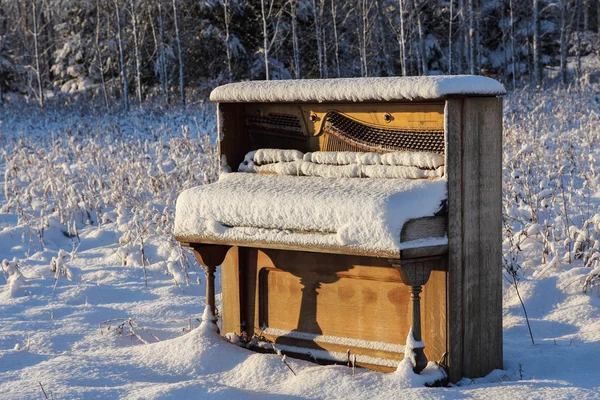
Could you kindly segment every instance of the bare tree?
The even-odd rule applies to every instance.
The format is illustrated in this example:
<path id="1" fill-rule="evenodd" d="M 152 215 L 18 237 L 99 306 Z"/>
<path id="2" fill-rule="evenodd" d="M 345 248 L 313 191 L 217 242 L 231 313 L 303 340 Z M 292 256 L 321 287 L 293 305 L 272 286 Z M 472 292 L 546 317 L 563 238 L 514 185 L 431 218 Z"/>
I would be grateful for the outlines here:
<path id="1" fill-rule="evenodd" d="M 580 79 L 581 77 L 581 22 L 581 18 L 582 0 L 576 0 L 575 3 L 576 11 L 576 15 L 575 24 L 577 45 L 576 46 L 576 70 L 577 78 Z"/>
<path id="2" fill-rule="evenodd" d="M 511 54 L 512 76 L 512 85 L 514 89 L 516 86 L 516 75 L 515 44 L 514 21 L 513 0 L 509 0 L 510 16 L 510 20 L 511 42 Z"/>
<path id="3" fill-rule="evenodd" d="M 265 79 L 268 80 L 270 79 L 269 72 L 269 43 L 268 38 L 269 38 L 267 30 L 267 24 L 268 18 L 272 11 L 274 0 L 270 1 L 268 12 L 266 12 L 265 7 L 265 0 L 261 0 L 261 9 L 263 32 L 263 49 L 264 57 L 265 75 Z"/>
<path id="4" fill-rule="evenodd" d="M 261 10 L 263 33 L 263 48 L 266 80 L 270 80 L 269 61 L 269 53 L 279 33 L 279 24 L 280 24 L 283 7 L 276 12 L 274 11 L 275 0 L 265 0 L 261 0 Z M 268 29 L 268 25 L 272 22 L 271 18 L 275 18 L 273 30 L 272 34 L 269 34 Z M 268 5 L 264 2 L 268 1 Z"/>
<path id="5" fill-rule="evenodd" d="M 568 0 L 560 0 L 560 65 L 561 79 L 562 83 L 566 85 L 567 81 L 567 20 L 568 4 Z"/>
<path id="6" fill-rule="evenodd" d="M 540 59 L 540 37 L 539 14 L 539 0 L 533 0 L 532 9 L 533 40 L 533 72 L 535 84 L 538 86 L 542 86 L 542 77 Z"/>
<path id="7" fill-rule="evenodd" d="M 105 105 L 106 109 L 109 110 L 109 105 L 104 72 L 104 66 L 101 49 L 100 48 L 100 26 L 101 22 L 100 15 L 100 9 L 99 0 L 96 0 L 96 21 L 95 40 L 95 44 L 97 56 L 97 65 L 101 79 L 101 83 Z"/>
<path id="8" fill-rule="evenodd" d="M 334 36 L 335 56 L 336 64 L 336 68 L 337 78 L 341 77 L 340 63 L 339 58 L 339 41 L 337 25 L 337 8 L 335 2 L 335 0 L 331 0 L 331 11 L 333 30 Z"/>
<path id="9" fill-rule="evenodd" d="M 227 64 L 227 78 L 230 83 L 233 80 L 232 63 L 232 50 L 230 44 L 230 26 L 232 15 L 230 8 L 230 0 L 220 0 L 221 5 L 223 9 L 223 16 L 225 32 L 225 44 Z"/>
<path id="10" fill-rule="evenodd" d="M 369 18 L 372 2 L 367 0 L 358 0 L 357 30 L 358 36 L 360 58 L 361 76 L 365 77 L 369 76 L 368 66 L 367 51 L 368 40 L 369 38 L 371 26 L 371 19 Z"/>
<path id="11" fill-rule="evenodd" d="M 419 39 L 418 47 L 420 56 L 421 70 L 422 75 L 429 75 L 428 63 L 426 51 L 425 40 L 422 23 L 422 15 L 421 17 L 422 9 L 422 5 L 421 0 L 414 0 L 414 9 L 417 21 L 417 27 Z"/>
<path id="12" fill-rule="evenodd" d="M 292 34 L 292 40 L 293 60 L 292 67 L 295 79 L 300 79 L 301 75 L 300 56 L 300 48 L 298 38 L 298 28 L 297 24 L 298 14 L 298 0 L 290 0 L 289 3 L 290 9 L 289 13 L 291 22 Z"/>
<path id="13" fill-rule="evenodd" d="M 178 11 L 176 3 L 176 0 L 173 0 L 172 4 L 173 4 L 174 21 L 175 31 L 175 38 L 177 46 L 178 53 L 179 73 L 180 98 L 181 105 L 185 105 L 185 99 L 184 76 L 184 66 L 182 54 L 180 36 L 179 32 L 178 19 Z"/>
<path id="14" fill-rule="evenodd" d="M 469 40 L 468 44 L 469 52 L 469 66 L 470 74 L 475 74 L 474 43 L 475 34 L 474 23 L 474 19 L 473 0 L 468 0 L 468 10 L 469 14 L 468 16 L 469 30 L 468 28 L 469 34 Z"/>
<path id="15" fill-rule="evenodd" d="M 4 99 L 3 86 L 2 88 L 3 80 L 3 59 L 7 36 L 7 20 L 4 8 L 1 0 L 0 1 L 0 17 L 1 21 L 0 26 L 2 30 L 0 32 L 0 106 L 3 105 Z"/>
<path id="16" fill-rule="evenodd" d="M 319 7 L 320 11 L 317 8 L 316 0 L 312 0 L 312 10 L 314 21 L 315 33 L 317 45 L 317 51 L 319 70 L 319 74 L 320 78 L 324 78 L 323 53 L 323 46 L 321 34 L 321 23 L 322 7 Z M 321 13 L 321 15 L 318 14 Z"/>
<path id="17" fill-rule="evenodd" d="M 164 27 L 162 13 L 162 7 L 160 1 L 155 0 L 158 10 L 159 39 L 158 40 L 158 61 L 159 65 L 158 68 L 161 86 L 163 94 L 165 104 L 169 103 L 168 91 L 167 62 L 165 51 L 164 31 Z"/>
<path id="18" fill-rule="evenodd" d="M 399 40 L 400 47 L 401 61 L 402 76 L 407 76 L 407 70 L 406 65 L 407 61 L 406 52 L 405 33 L 404 24 L 404 0 L 398 0 L 400 25 Z"/>
<path id="19" fill-rule="evenodd" d="M 129 104 L 128 81 L 125 62 L 124 56 L 123 43 L 121 29 L 121 25 L 120 12 L 119 7 L 118 0 L 114 0 L 115 11 L 117 26 L 117 37 L 119 54 L 120 74 L 122 82 L 122 87 L 125 109 L 127 111 L 129 111 Z"/>
<path id="20" fill-rule="evenodd" d="M 42 81 L 41 77 L 40 60 L 39 39 L 38 41 L 39 32 L 38 19 L 39 19 L 37 7 L 37 0 L 32 0 L 32 16 L 33 28 L 32 32 L 34 45 L 34 50 L 35 70 L 37 82 L 38 90 L 38 100 L 41 111 L 44 109 L 44 97 Z"/>
<path id="21" fill-rule="evenodd" d="M 135 66 L 136 80 L 136 92 L 138 103 L 141 107 L 142 101 L 141 74 L 141 59 L 139 49 L 138 27 L 137 14 L 135 3 L 135 0 L 130 0 L 130 11 L 131 15 L 132 27 L 134 50 Z"/>
<path id="22" fill-rule="evenodd" d="M 449 3 L 449 16 L 448 39 L 448 75 L 452 75 L 452 64 L 453 60 L 452 55 L 452 35 L 453 13 L 453 1 L 455 0 L 450 0 Z"/>

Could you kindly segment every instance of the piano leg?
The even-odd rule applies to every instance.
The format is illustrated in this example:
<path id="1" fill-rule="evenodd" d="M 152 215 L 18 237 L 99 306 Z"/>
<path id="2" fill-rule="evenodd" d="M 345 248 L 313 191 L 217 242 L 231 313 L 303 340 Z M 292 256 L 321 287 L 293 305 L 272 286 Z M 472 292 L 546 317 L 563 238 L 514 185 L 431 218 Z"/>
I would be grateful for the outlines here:
<path id="1" fill-rule="evenodd" d="M 420 300 L 420 294 L 422 291 L 422 285 L 416 285 L 414 286 L 410 286 L 412 309 L 412 333 L 414 341 L 422 343 L 421 323 Z M 428 362 L 427 358 L 424 352 L 424 346 L 416 346 L 412 348 L 415 355 L 415 364 L 413 370 L 416 373 L 420 373 L 426 366 Z"/>
<path id="2" fill-rule="evenodd" d="M 214 282 L 215 278 L 216 267 L 222 264 L 228 251 L 231 246 L 213 245 L 191 245 L 197 260 L 201 265 L 205 266 L 206 292 L 206 305 L 209 306 L 213 316 L 213 321 L 216 325 L 217 318 L 216 317 L 215 290 L 215 286 Z"/>
<path id="3" fill-rule="evenodd" d="M 404 284 L 408 286 L 411 294 L 412 312 L 412 319 L 411 323 L 412 327 L 412 333 L 414 341 L 422 344 L 421 319 L 420 294 L 422 291 L 422 286 L 426 284 L 434 267 L 439 260 L 436 257 L 431 259 L 416 259 L 404 261 L 400 260 L 390 260 L 391 265 L 398 270 Z M 420 373 L 426 366 L 428 362 L 427 358 L 424 352 L 424 344 L 422 345 L 413 347 L 413 351 L 415 356 L 415 364 L 412 370 L 416 373 Z"/>

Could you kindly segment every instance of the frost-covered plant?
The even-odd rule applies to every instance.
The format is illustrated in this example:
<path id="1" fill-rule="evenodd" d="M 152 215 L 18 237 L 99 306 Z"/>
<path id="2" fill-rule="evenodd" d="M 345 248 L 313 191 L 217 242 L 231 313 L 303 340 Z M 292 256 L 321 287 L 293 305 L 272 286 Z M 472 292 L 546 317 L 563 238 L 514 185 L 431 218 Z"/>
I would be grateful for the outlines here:
<path id="1" fill-rule="evenodd" d="M 1 212 L 18 214 L 23 234 L 22 241 L 28 245 L 27 256 L 44 249 L 46 245 L 45 235 L 49 229 L 58 229 L 75 243 L 80 242 L 80 231 L 87 226 L 102 228 L 107 224 L 115 224 L 120 235 L 117 253 L 123 264 L 145 269 L 151 263 L 161 263 L 178 285 L 188 284 L 190 264 L 195 263 L 175 240 L 172 231 L 177 194 L 187 188 L 216 180 L 219 167 L 216 148 L 214 110 L 209 106 L 191 111 L 173 111 L 169 114 L 154 110 L 140 110 L 125 116 L 117 114 L 98 117 L 93 115 L 66 114 L 53 111 L 37 115 L 35 123 L 30 124 L 0 110 L 4 134 L 1 139 L 0 160 L 5 160 L 4 181 L 4 201 L 0 203 Z M 147 253 L 147 246 L 150 241 L 162 243 L 161 255 Z M 178 270 L 183 271 L 183 280 L 178 274 Z"/>
<path id="2" fill-rule="evenodd" d="M 509 260 L 518 249 L 522 270 L 517 274 L 528 274 L 541 278 L 550 271 L 558 271 L 564 266 L 574 264 L 591 268 L 600 250 L 600 218 L 598 214 L 600 189 L 600 148 L 596 145 L 600 140 L 600 102 L 596 95 L 598 84 L 588 84 L 580 87 L 550 88 L 543 91 L 520 90 L 511 94 L 506 102 L 504 125 L 504 173 L 503 182 L 504 210 L 503 214 L 509 235 L 505 235 L 505 260 Z"/>
<path id="3" fill-rule="evenodd" d="M 69 282 L 74 279 L 74 275 L 71 269 L 67 265 L 67 261 L 66 259 L 69 254 L 61 248 L 58 252 L 57 256 L 52 258 L 50 265 L 50 271 L 54 273 L 54 277 L 55 281 L 54 288 L 55 289 L 58 282 L 60 276 L 65 276 Z M 70 257 L 72 260 L 74 252 L 71 252 Z"/>
<path id="4" fill-rule="evenodd" d="M 19 290 L 24 284 L 25 279 L 19 268 L 19 261 L 15 258 L 11 261 L 6 260 L 8 259 L 4 259 L 1 264 L 4 275 L 7 282 L 8 292 L 12 298 L 15 296 Z"/>

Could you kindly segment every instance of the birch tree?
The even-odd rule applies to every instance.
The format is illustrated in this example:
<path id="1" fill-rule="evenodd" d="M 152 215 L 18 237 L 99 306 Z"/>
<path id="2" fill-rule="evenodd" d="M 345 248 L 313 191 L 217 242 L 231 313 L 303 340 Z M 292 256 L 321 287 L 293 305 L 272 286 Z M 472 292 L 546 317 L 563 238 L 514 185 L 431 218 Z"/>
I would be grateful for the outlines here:
<path id="1" fill-rule="evenodd" d="M 95 46 L 97 61 L 97 66 L 101 80 L 101 84 L 105 106 L 107 111 L 109 110 L 109 106 L 108 97 L 105 79 L 104 72 L 104 66 L 102 54 L 100 46 L 100 27 L 101 23 L 100 12 L 100 7 L 99 0 L 96 0 L 96 13 Z"/>
<path id="2" fill-rule="evenodd" d="M 542 85 L 542 77 L 540 59 L 540 37 L 539 14 L 539 0 L 533 0 L 532 9 L 533 47 L 533 68 L 534 82 L 538 87 Z"/>
<path id="3" fill-rule="evenodd" d="M 184 68 L 180 37 L 179 31 L 178 18 L 178 11 L 176 3 L 176 0 L 172 1 L 173 8 L 175 33 L 175 39 L 177 47 L 178 52 L 179 74 L 180 100 L 181 104 L 185 106 L 185 99 L 184 76 Z"/>
<path id="4" fill-rule="evenodd" d="M 225 45 L 227 65 L 227 79 L 229 82 L 233 81 L 232 62 L 232 50 L 230 44 L 230 26 L 232 15 L 230 8 L 230 0 L 220 0 L 221 5 L 223 10 L 223 17 L 225 33 L 225 40 L 224 38 Z"/>
<path id="5" fill-rule="evenodd" d="M 289 14 L 291 22 L 292 36 L 292 46 L 293 58 L 292 67 L 295 79 L 300 79 L 301 75 L 300 56 L 300 49 L 298 37 L 298 0 L 290 0 L 288 4 L 289 4 Z"/>
<path id="6" fill-rule="evenodd" d="M 567 22 L 568 0 L 560 0 L 560 61 L 560 65 L 561 81 L 565 86 L 567 82 Z"/>
<path id="7" fill-rule="evenodd" d="M 39 33 L 39 29 L 38 22 L 39 18 L 38 11 L 37 0 L 32 0 L 32 18 L 33 26 L 32 33 L 33 37 L 34 49 L 35 71 L 38 89 L 37 96 L 40 108 L 42 111 L 44 108 L 44 96 L 40 65 Z"/>
<path id="8" fill-rule="evenodd" d="M 341 77 L 341 73 L 339 57 L 339 40 L 337 24 L 337 9 L 335 0 L 331 0 L 331 12 L 332 22 L 334 37 L 334 45 L 336 70 L 337 78 Z"/>
<path id="9" fill-rule="evenodd" d="M 158 15 L 159 36 L 158 41 L 158 67 L 157 69 L 159 76 L 165 105 L 169 103 L 167 83 L 168 79 L 167 74 L 167 59 L 165 50 L 164 31 L 164 26 L 162 12 L 162 7 L 160 1 L 155 1 L 156 5 L 157 3 Z"/>
<path id="10" fill-rule="evenodd" d="M 400 25 L 399 38 L 400 50 L 401 62 L 402 76 L 407 76 L 406 61 L 407 63 L 406 50 L 405 40 L 404 19 L 404 0 L 398 0 L 398 4 Z"/>
<path id="11" fill-rule="evenodd" d="M 132 25 L 133 42 L 134 46 L 134 52 L 135 70 L 136 76 L 135 80 L 136 84 L 136 94 L 139 107 L 142 103 L 141 73 L 141 59 L 139 49 L 138 27 L 136 6 L 135 4 L 135 0 L 130 0 L 130 10 Z"/>
<path id="12" fill-rule="evenodd" d="M 129 112 L 129 104 L 128 81 L 127 74 L 124 55 L 123 45 L 123 41 L 121 29 L 121 22 L 120 11 L 119 7 L 118 0 L 114 0 L 115 12 L 116 19 L 117 25 L 117 36 L 119 55 L 120 74 L 122 83 L 122 88 L 124 103 L 125 111 Z"/>
<path id="13" fill-rule="evenodd" d="M 316 0 L 312 0 L 312 10 L 314 22 L 315 34 L 317 46 L 317 52 L 319 71 L 319 77 L 324 79 L 325 75 L 324 71 L 323 50 L 323 45 L 321 28 L 322 10 L 321 6 L 317 7 Z M 322 1 L 319 3 L 322 4 Z"/>
<path id="14" fill-rule="evenodd" d="M 417 22 L 417 28 L 419 40 L 418 43 L 420 57 L 421 69 L 421 75 L 428 75 L 429 73 L 428 63 L 426 51 L 425 40 L 422 23 L 422 5 L 421 0 L 414 0 L 414 10 Z"/>

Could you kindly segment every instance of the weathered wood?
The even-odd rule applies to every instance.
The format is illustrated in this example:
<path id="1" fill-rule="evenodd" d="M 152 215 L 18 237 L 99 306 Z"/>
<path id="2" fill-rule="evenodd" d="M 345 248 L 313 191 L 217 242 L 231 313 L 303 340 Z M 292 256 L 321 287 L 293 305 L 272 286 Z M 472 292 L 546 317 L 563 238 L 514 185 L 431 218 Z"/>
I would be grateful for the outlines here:
<path id="1" fill-rule="evenodd" d="M 478 99 L 481 114 L 480 135 L 480 228 L 480 268 L 479 293 L 481 316 L 480 325 L 483 333 L 480 337 L 480 354 L 482 354 L 480 365 L 483 373 L 503 367 L 502 358 L 503 353 L 502 338 L 502 247 L 502 117 L 502 99 L 490 98 L 488 99 Z"/>
<path id="2" fill-rule="evenodd" d="M 245 121 L 245 109 L 244 104 L 232 103 L 219 103 L 217 111 L 218 125 L 219 155 L 225 156 L 227 164 L 233 171 L 237 171 L 238 167 L 243 160 L 246 153 L 251 150 L 251 145 Z"/>
<path id="3" fill-rule="evenodd" d="M 319 246 L 311 246 L 298 244 L 273 243 L 264 241 L 248 239 L 230 240 L 215 236 L 209 236 L 191 235 L 189 236 L 176 236 L 176 238 L 182 245 L 193 246 L 199 244 L 208 246 L 211 245 L 236 246 L 258 248 L 265 248 L 333 254 L 349 255 L 384 258 L 390 259 L 424 257 L 447 253 L 447 245 L 428 246 L 402 249 L 401 251 L 395 252 L 369 251 L 350 246 L 341 245 Z"/>
<path id="4" fill-rule="evenodd" d="M 446 103 L 446 140 L 447 144 L 446 153 L 446 174 L 448 181 L 448 263 L 447 286 L 447 325 L 448 351 L 446 363 L 449 368 L 449 381 L 456 382 L 463 377 L 463 337 L 462 333 L 463 325 L 462 280 L 463 269 L 462 260 L 462 175 L 463 171 L 462 158 L 462 111 L 463 99 L 449 99 Z"/>
<path id="5" fill-rule="evenodd" d="M 481 261 L 479 244 L 481 239 L 480 222 L 480 156 L 479 148 L 480 136 L 480 126 L 483 122 L 478 99 L 464 99 L 462 117 L 463 125 L 463 211 L 462 241 L 463 251 L 463 297 L 464 317 L 463 338 L 466 347 L 463 356 L 463 374 L 472 377 L 479 376 L 481 370 L 480 363 L 483 356 L 479 343 L 481 336 L 481 303 L 479 297 L 479 288 Z"/>
<path id="6" fill-rule="evenodd" d="M 486 375 L 494 369 L 502 367 L 501 250 L 501 189 L 502 127 L 501 100 L 493 98 L 448 99 L 446 108 L 448 141 L 446 166 L 448 179 L 448 328 L 448 364 L 450 368 L 450 380 L 455 382 L 464 376 L 475 378 Z"/>
<path id="7" fill-rule="evenodd" d="M 432 217 L 427 217 L 409 220 L 403 225 L 399 241 L 404 242 L 426 238 L 435 237 L 444 237 L 446 234 L 447 218 L 444 216 L 436 216 Z"/>

